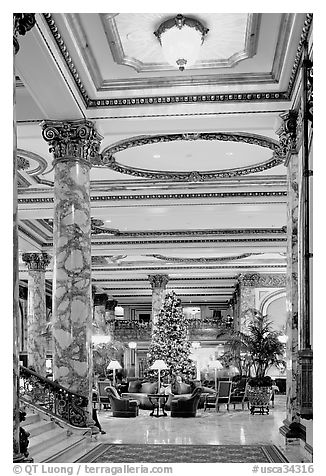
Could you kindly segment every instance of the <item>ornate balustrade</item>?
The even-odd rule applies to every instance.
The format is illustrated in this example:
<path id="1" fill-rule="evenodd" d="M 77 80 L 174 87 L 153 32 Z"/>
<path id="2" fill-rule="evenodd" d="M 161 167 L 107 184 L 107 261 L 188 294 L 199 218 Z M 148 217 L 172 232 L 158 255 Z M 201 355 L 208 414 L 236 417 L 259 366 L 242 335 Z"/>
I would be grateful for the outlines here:
<path id="1" fill-rule="evenodd" d="M 137 340 L 146 341 L 151 339 L 152 323 L 150 322 L 145 322 L 145 323 L 133 320 L 134 321 L 128 320 L 117 320 L 113 323 L 114 327 L 113 330 L 115 339 L 123 341 L 131 340 L 133 339 Z"/>
<path id="2" fill-rule="evenodd" d="M 206 318 L 202 319 L 188 319 L 188 326 L 189 338 L 192 340 L 215 340 L 224 334 L 228 334 L 233 328 L 233 323 L 225 323 L 212 318 Z"/>
<path id="3" fill-rule="evenodd" d="M 216 340 L 220 335 L 228 333 L 233 328 L 233 324 L 223 323 L 211 318 L 206 318 L 202 319 L 188 319 L 189 338 L 193 340 L 197 339 L 200 340 Z M 138 321 L 124 320 L 118 320 L 111 324 L 115 339 L 123 341 L 136 340 L 148 341 L 151 339 L 152 323 L 150 322 L 143 323 Z"/>
<path id="4" fill-rule="evenodd" d="M 68 390 L 57 383 L 41 376 L 23 366 L 20 366 L 20 396 L 27 401 L 51 414 L 60 418 L 66 422 L 76 427 L 87 427 L 89 416 L 87 411 L 88 399 L 85 397 L 74 393 Z"/>

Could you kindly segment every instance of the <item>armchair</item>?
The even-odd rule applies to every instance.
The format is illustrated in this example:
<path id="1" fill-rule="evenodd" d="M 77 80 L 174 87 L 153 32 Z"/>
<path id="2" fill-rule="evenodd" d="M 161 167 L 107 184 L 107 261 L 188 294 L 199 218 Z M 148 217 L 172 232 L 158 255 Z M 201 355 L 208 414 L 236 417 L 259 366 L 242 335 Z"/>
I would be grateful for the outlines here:
<path id="1" fill-rule="evenodd" d="M 113 417 L 137 417 L 139 410 L 139 403 L 137 400 L 133 400 L 124 398 L 121 398 L 117 391 L 114 387 L 110 386 L 105 388 L 106 393 L 107 392 L 111 407 Z"/>
<path id="2" fill-rule="evenodd" d="M 200 398 L 200 396 L 203 390 L 201 387 L 196 387 L 190 396 L 178 398 L 177 400 L 172 398 L 170 408 L 171 406 L 171 417 L 196 417 L 196 412 Z"/>

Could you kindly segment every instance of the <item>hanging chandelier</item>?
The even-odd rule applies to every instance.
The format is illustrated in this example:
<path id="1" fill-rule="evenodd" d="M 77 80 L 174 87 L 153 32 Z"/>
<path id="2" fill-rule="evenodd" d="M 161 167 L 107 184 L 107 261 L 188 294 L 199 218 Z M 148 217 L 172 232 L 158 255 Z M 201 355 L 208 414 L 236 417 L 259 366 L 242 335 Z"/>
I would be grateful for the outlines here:
<path id="1" fill-rule="evenodd" d="M 194 64 L 199 56 L 200 49 L 209 30 L 203 26 L 201 22 L 194 18 L 186 17 L 179 13 L 176 17 L 170 18 L 162 23 L 154 33 L 161 44 L 164 56 L 167 62 L 182 71 Z"/>

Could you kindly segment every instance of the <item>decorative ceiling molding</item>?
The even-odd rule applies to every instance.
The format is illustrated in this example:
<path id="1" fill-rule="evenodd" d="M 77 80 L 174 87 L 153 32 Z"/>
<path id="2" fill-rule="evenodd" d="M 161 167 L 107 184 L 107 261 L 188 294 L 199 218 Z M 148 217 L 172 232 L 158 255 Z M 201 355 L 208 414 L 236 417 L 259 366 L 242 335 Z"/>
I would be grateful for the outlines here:
<path id="1" fill-rule="evenodd" d="M 286 264 L 279 265 L 275 265 L 271 264 L 266 265 L 260 264 L 262 265 L 236 265 L 233 264 L 229 265 L 204 265 L 196 266 L 196 269 L 215 270 L 226 269 L 230 270 L 235 269 L 282 269 L 286 270 Z M 185 266 L 187 265 L 173 266 L 168 266 L 163 264 L 159 267 L 148 266 L 144 267 L 122 267 L 110 268 L 110 271 L 128 271 L 133 273 L 136 271 L 143 271 L 147 272 L 154 271 L 158 271 L 163 272 L 167 270 L 185 270 L 194 270 L 193 265 Z M 107 272 L 109 268 L 105 267 L 106 268 L 97 268 L 97 271 L 102 271 Z M 101 281 L 107 281 L 104 277 Z"/>
<path id="2" fill-rule="evenodd" d="M 107 167 L 117 172 L 134 176 L 152 179 L 161 180 L 183 181 L 190 182 L 212 181 L 221 178 L 227 178 L 234 177 L 261 172 L 276 166 L 282 164 L 284 160 L 283 151 L 278 142 L 270 138 L 254 134 L 242 133 L 200 132 L 198 133 L 186 133 L 166 134 L 146 136 L 138 136 L 122 140 L 115 144 L 104 149 L 102 153 L 93 160 L 93 166 Z M 249 166 L 227 169 L 203 171 L 162 171 L 137 168 L 118 163 L 113 155 L 130 148 L 144 146 L 159 143 L 177 142 L 175 141 L 208 141 L 239 142 L 254 145 L 272 150 L 273 154 L 272 158 L 264 162 Z"/>
<path id="3" fill-rule="evenodd" d="M 189 277 L 189 276 L 181 278 L 173 277 L 170 278 L 170 286 L 172 281 L 187 281 L 208 280 L 234 280 L 238 279 L 238 275 L 233 275 L 235 276 L 227 277 L 220 276 L 216 277 Z M 111 278 L 107 279 L 103 278 L 102 279 L 92 278 L 92 281 L 103 281 L 107 283 L 112 282 L 135 282 L 144 281 L 148 282 L 148 278 Z"/>
<path id="4" fill-rule="evenodd" d="M 233 198 L 242 197 L 246 198 L 269 197 L 287 197 L 287 191 L 267 191 L 249 192 L 245 192 L 223 192 L 185 193 L 151 194 L 129 195 L 105 195 L 91 196 L 90 198 L 91 202 L 101 201 L 146 200 L 184 199 L 201 198 L 207 199 L 210 198 L 216 198 L 220 199 L 225 198 Z M 23 198 L 18 198 L 18 203 L 24 204 L 33 203 L 53 203 L 53 197 L 25 197 Z"/>
<path id="5" fill-rule="evenodd" d="M 215 262 L 230 261 L 243 259 L 252 256 L 265 254 L 263 253 L 243 253 L 243 254 L 235 256 L 212 257 L 187 258 L 175 257 L 171 257 L 165 256 L 158 254 L 148 254 L 144 256 L 153 257 L 157 259 L 172 262 L 195 263 L 199 263 L 203 262 L 204 263 Z"/>
<path id="6" fill-rule="evenodd" d="M 27 170 L 27 173 L 31 176 L 35 176 L 43 173 L 46 169 L 48 165 L 46 160 L 37 154 L 23 149 L 17 149 L 17 161 L 21 164 L 25 164 L 25 166 L 19 168 L 23 170 Z M 32 163 L 36 161 L 36 167 L 30 169 Z"/>
<path id="7" fill-rule="evenodd" d="M 247 93 L 242 91 L 229 94 L 220 94 L 208 95 L 204 94 L 186 95 L 174 95 L 133 97 L 104 99 L 90 99 L 88 95 L 70 55 L 69 51 L 59 31 L 51 14 L 46 12 L 43 16 L 69 70 L 82 97 L 86 107 L 91 108 L 126 107 L 149 105 L 156 105 L 178 103 L 217 102 L 244 102 L 287 101 L 291 99 L 294 84 L 299 69 L 300 61 L 303 49 L 303 44 L 308 38 L 313 17 L 312 13 L 308 13 L 305 20 L 291 74 L 287 90 L 280 92 L 269 92 Z"/>
<path id="8" fill-rule="evenodd" d="M 135 56 L 128 56 L 125 52 L 125 43 L 128 48 L 128 40 L 125 29 L 129 26 L 122 26 L 118 24 L 122 14 L 110 14 L 100 14 L 102 22 L 113 58 L 117 64 L 129 66 L 139 72 L 175 71 L 176 68 L 167 63 L 151 62 L 144 62 L 140 60 Z M 243 37 L 243 31 L 235 31 L 235 24 L 231 25 L 233 36 L 238 35 L 242 36 L 243 40 L 243 49 L 240 51 L 234 51 L 232 55 L 227 58 L 209 59 L 206 52 L 206 59 L 199 60 L 190 68 L 194 70 L 212 68 L 216 69 L 221 68 L 231 68 L 244 59 L 251 58 L 256 54 L 261 16 L 259 13 L 248 13 L 244 38 Z M 135 55 L 143 56 L 144 47 L 148 49 L 153 43 L 155 47 L 155 54 L 159 47 L 157 41 L 153 36 L 154 29 L 150 33 L 146 31 L 144 36 L 144 26 L 149 24 L 146 15 L 151 15 L 150 21 L 153 22 L 153 15 L 157 15 L 156 23 L 162 20 L 160 14 L 138 14 L 137 18 L 138 22 L 136 28 L 133 24 L 133 30 L 132 34 L 142 36 L 139 45 L 138 52 L 136 47 L 137 41 L 133 42 L 131 46 Z M 216 54 L 216 40 L 215 36 L 218 35 L 221 43 L 221 32 L 214 33 L 211 28 L 210 35 L 210 39 L 212 54 Z M 203 14 L 199 14 L 202 22 L 207 23 L 207 19 Z M 208 51 L 207 39 L 205 51 Z"/>

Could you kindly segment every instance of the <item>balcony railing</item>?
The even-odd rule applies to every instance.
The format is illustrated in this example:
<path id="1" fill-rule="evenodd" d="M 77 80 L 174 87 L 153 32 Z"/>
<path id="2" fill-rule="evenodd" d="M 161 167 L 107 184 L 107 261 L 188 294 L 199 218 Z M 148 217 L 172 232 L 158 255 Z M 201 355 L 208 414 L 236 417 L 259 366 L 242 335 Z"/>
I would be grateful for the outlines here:
<path id="1" fill-rule="evenodd" d="M 215 340 L 222 335 L 230 332 L 233 328 L 233 323 L 224 323 L 212 318 L 205 318 L 203 319 L 188 319 L 189 338 L 192 340 L 198 339 L 199 340 Z M 151 338 L 152 326 L 152 322 L 143 323 L 138 321 L 124 320 L 118 320 L 111 324 L 115 339 L 123 341 L 136 340 L 149 341 Z"/>

